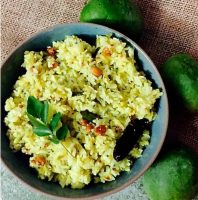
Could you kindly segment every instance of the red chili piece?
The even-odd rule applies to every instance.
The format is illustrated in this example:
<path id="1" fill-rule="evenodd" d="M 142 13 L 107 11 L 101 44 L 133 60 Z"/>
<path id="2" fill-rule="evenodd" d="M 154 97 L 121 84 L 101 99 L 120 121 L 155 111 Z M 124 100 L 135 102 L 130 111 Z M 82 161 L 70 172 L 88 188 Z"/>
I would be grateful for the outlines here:
<path id="1" fill-rule="evenodd" d="M 101 135 L 105 135 L 107 129 L 105 125 L 99 125 L 99 126 L 95 128 L 95 130 L 96 134 Z"/>

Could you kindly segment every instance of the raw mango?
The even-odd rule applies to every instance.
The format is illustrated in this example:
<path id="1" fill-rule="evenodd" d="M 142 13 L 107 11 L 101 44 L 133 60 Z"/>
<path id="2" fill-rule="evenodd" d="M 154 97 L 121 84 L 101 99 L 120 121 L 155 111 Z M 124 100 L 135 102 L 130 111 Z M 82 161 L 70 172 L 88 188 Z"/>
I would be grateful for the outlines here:
<path id="1" fill-rule="evenodd" d="M 193 111 L 198 110 L 198 62 L 190 56 L 186 54 L 182 53 L 184 54 L 178 54 L 174 55 L 167 60 L 162 67 L 162 76 L 164 77 L 164 81 L 167 82 L 168 85 L 171 89 L 173 91 L 171 95 L 177 94 L 177 99 L 178 103 L 181 99 L 183 103 L 188 109 Z"/>
<path id="2" fill-rule="evenodd" d="M 192 152 L 188 150 L 184 149 L 177 149 L 179 150 L 174 150 L 168 153 L 162 158 L 153 164 L 148 170 L 143 177 L 143 186 L 150 200 L 190 200 L 197 190 L 198 192 L 198 156 Z"/>
<path id="3" fill-rule="evenodd" d="M 130 0 L 89 0 L 81 12 L 80 17 L 80 21 L 83 22 L 87 22 L 96 23 L 108 26 L 117 30 L 124 33 L 125 34 L 134 39 L 137 39 L 141 34 L 143 30 L 143 18 L 138 7 Z"/>

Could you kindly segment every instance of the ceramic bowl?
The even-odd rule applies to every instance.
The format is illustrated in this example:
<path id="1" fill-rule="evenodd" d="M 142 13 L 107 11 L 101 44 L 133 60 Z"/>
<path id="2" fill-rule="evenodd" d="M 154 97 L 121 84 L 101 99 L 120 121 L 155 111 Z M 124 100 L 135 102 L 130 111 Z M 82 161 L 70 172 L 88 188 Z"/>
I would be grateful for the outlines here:
<path id="1" fill-rule="evenodd" d="M 58 199 L 90 199 L 101 198 L 107 195 L 120 191 L 132 183 L 140 177 L 154 161 L 160 150 L 164 141 L 167 129 L 168 119 L 168 104 L 166 91 L 162 80 L 158 71 L 153 63 L 146 53 L 134 42 L 130 39 L 122 34 L 112 29 L 99 25 L 88 23 L 77 23 L 75 24 L 61 24 L 48 29 L 36 34 L 18 46 L 8 57 L 3 64 L 1 71 L 1 92 L 2 97 L 1 102 L 2 110 L 2 114 L 1 118 L 2 122 L 1 143 L 2 151 L 1 153 L 2 161 L 9 171 L 16 177 L 36 191 L 55 198 Z M 80 190 L 75 190 L 68 187 L 62 189 L 58 183 L 45 181 L 38 179 L 34 170 L 28 166 L 28 159 L 20 153 L 14 153 L 9 147 L 9 142 L 6 136 L 6 128 L 3 122 L 5 114 L 4 107 L 5 101 L 11 94 L 14 84 L 18 78 L 24 71 L 19 66 L 22 64 L 24 51 L 29 50 L 37 51 L 45 49 L 48 46 L 52 44 L 52 41 L 63 40 L 66 35 L 76 35 L 88 42 L 94 44 L 97 35 L 105 35 L 107 34 L 111 34 L 125 42 L 135 49 L 135 55 L 139 66 L 147 75 L 152 81 L 154 87 L 162 88 L 163 95 L 160 99 L 157 106 L 158 106 L 157 117 L 152 126 L 152 134 L 150 144 L 144 151 L 142 157 L 136 160 L 130 172 L 124 172 L 113 181 L 102 184 L 102 183 L 90 185 Z"/>

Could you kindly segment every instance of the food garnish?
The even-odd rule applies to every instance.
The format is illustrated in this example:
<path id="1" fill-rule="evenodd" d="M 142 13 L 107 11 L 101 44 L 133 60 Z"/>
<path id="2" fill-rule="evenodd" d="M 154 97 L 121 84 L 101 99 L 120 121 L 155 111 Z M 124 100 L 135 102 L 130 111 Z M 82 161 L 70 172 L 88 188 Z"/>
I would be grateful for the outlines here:
<path id="1" fill-rule="evenodd" d="M 100 135 L 104 135 L 106 133 L 107 129 L 105 125 L 99 125 L 99 126 L 95 128 L 95 130 L 96 134 Z"/>
<path id="2" fill-rule="evenodd" d="M 96 114 L 92 113 L 87 110 L 83 111 L 81 113 L 83 120 L 88 120 L 86 121 L 91 122 L 98 117 Z"/>
<path id="3" fill-rule="evenodd" d="M 114 158 L 116 161 L 120 161 L 124 159 L 126 157 L 137 142 L 140 137 L 145 129 L 148 129 L 150 125 L 150 121 L 144 119 L 140 120 L 136 119 L 133 121 L 128 125 L 124 131 L 122 136 L 117 140 L 114 150 L 113 154 Z"/>
<path id="4" fill-rule="evenodd" d="M 92 124 L 88 124 L 86 127 L 86 131 L 89 132 L 93 129 L 94 129 L 94 125 Z"/>
<path id="5" fill-rule="evenodd" d="M 91 68 L 91 71 L 94 76 L 98 77 L 102 75 L 102 70 L 99 68 L 95 66 Z"/>
<path id="6" fill-rule="evenodd" d="M 66 124 L 62 124 L 61 121 L 61 113 L 59 112 L 55 114 L 54 115 L 52 119 L 48 120 L 48 117 L 49 105 L 47 101 L 44 101 L 43 103 L 38 100 L 33 96 L 29 96 L 28 98 L 27 105 L 27 115 L 33 128 L 33 132 L 38 136 L 42 137 L 44 136 L 48 136 L 49 140 L 51 140 L 54 144 L 58 144 L 63 140 L 65 139 L 69 131 L 68 127 Z M 63 147 L 70 153 L 66 148 L 65 146 Z M 50 123 L 47 122 L 50 121 Z"/>

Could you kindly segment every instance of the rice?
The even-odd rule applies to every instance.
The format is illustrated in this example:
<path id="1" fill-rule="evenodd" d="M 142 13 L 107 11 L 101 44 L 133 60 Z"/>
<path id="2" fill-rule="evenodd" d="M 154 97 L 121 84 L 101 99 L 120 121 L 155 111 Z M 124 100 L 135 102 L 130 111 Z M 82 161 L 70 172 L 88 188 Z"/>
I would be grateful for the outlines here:
<path id="1" fill-rule="evenodd" d="M 92 46 L 76 36 L 67 36 L 64 41 L 59 41 L 53 42 L 52 46 L 56 51 L 56 57 L 48 55 L 46 51 L 36 52 L 27 50 L 24 54 L 24 62 L 22 66 L 26 69 L 26 73 L 16 81 L 12 95 L 6 102 L 5 109 L 8 112 L 5 118 L 5 122 L 8 127 L 7 135 L 10 141 L 10 147 L 16 151 L 21 151 L 29 156 L 29 162 L 30 166 L 38 171 L 38 178 L 58 181 L 62 187 L 69 186 L 73 188 L 82 188 L 93 180 L 95 183 L 100 182 L 112 181 L 123 171 L 129 171 L 133 164 L 131 158 L 140 158 L 144 148 L 149 144 L 150 132 L 145 130 L 138 142 L 126 158 L 118 162 L 113 157 L 113 151 L 117 140 L 122 134 L 124 130 L 132 118 L 154 120 L 156 116 L 153 108 L 156 101 L 162 94 L 159 89 L 153 89 L 150 81 L 145 76 L 143 72 L 137 70 L 136 63 L 134 59 L 134 50 L 118 39 L 107 36 L 97 36 L 96 42 L 96 46 Z M 61 113 L 65 121 L 69 121 L 71 127 L 69 136 L 65 138 L 62 145 L 53 143 L 46 137 L 39 137 L 33 133 L 29 120 L 26 114 L 27 100 L 29 96 L 34 96 L 41 101 L 48 100 L 50 107 L 50 116 L 57 112 Z M 97 126 L 104 124 L 107 128 L 105 135 L 99 135 L 94 132 L 87 132 L 85 127 L 79 123 L 82 118 L 81 112 L 86 110 L 96 114 L 101 117 L 96 119 L 92 122 Z M 102 76 L 97 77 L 91 73 L 91 67 L 97 66 L 102 72 Z M 67 148 L 68 152 L 64 149 L 63 145 Z"/>

